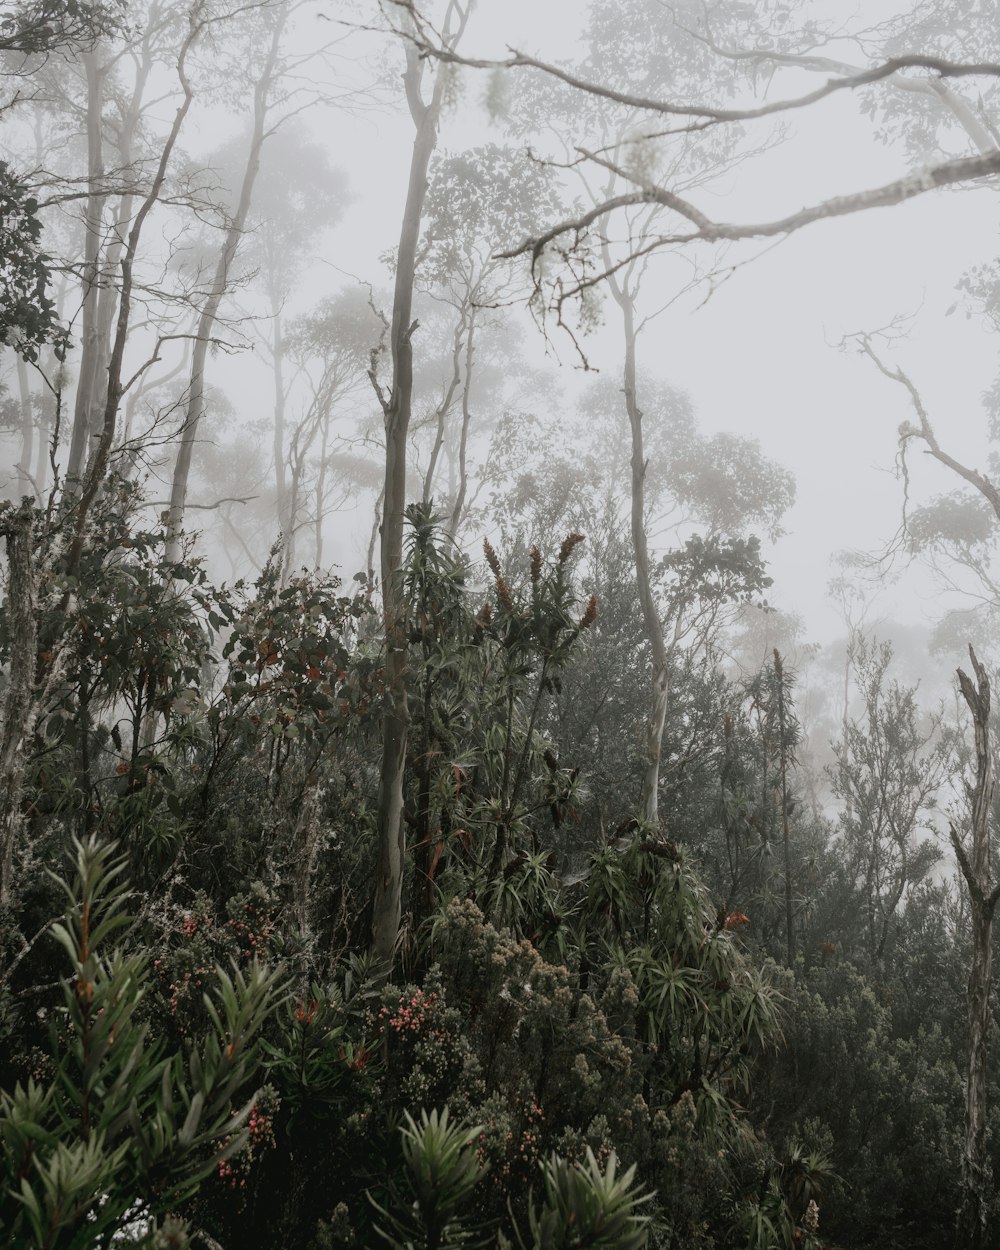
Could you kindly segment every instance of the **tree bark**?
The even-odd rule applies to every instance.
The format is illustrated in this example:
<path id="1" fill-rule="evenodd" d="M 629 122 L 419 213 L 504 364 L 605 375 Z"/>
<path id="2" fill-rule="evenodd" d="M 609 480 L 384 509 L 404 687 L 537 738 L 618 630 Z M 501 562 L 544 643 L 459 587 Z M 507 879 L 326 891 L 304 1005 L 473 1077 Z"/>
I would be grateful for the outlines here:
<path id="1" fill-rule="evenodd" d="M 406 685 L 407 649 L 406 606 L 403 576 L 403 538 L 406 497 L 407 442 L 412 406 L 413 376 L 412 335 L 416 327 L 412 320 L 413 288 L 422 211 L 427 186 L 429 163 L 436 144 L 443 83 L 440 69 L 428 104 L 420 97 L 424 63 L 412 46 L 407 46 L 404 82 L 410 110 L 416 127 L 398 254 L 390 339 L 393 374 L 391 392 L 385 405 L 386 465 L 382 511 L 380 555 L 385 641 L 385 707 L 377 821 L 378 853 L 373 911 L 373 950 L 386 967 L 391 965 L 400 923 L 403 861 L 403 790 L 409 716 Z"/>
<path id="2" fill-rule="evenodd" d="M 950 829 L 951 840 L 969 892 L 973 944 L 972 961 L 968 985 L 969 1047 L 966 1098 L 966 1129 L 962 1160 L 962 1195 L 957 1220 L 955 1250 L 986 1250 L 987 1219 L 992 1188 L 988 1158 L 986 1152 L 987 1074 L 991 1018 L 990 1003 L 993 918 L 1000 890 L 991 883 L 991 842 L 989 824 L 993 785 L 992 761 L 989 740 L 990 690 L 989 678 L 970 645 L 969 649 L 976 685 L 961 668 L 958 672 L 959 685 L 973 718 L 975 734 L 976 778 L 972 802 L 971 855 L 953 825 Z"/>
<path id="3" fill-rule="evenodd" d="M 31 471 L 34 447 L 35 427 L 32 400 L 26 365 L 23 359 L 17 354 L 16 363 L 16 372 L 18 385 L 21 447 L 19 458 L 15 466 L 18 480 L 18 497 L 30 494 L 38 498 L 38 490 Z"/>
<path id="4" fill-rule="evenodd" d="M 462 420 L 460 434 L 458 456 L 458 483 L 448 529 L 449 535 L 452 539 L 456 538 L 465 511 L 468 491 L 468 473 L 467 464 L 468 442 L 472 416 L 470 402 L 470 396 L 473 372 L 475 332 L 475 306 L 470 309 L 466 343 L 462 400 Z"/>
<path id="5" fill-rule="evenodd" d="M 670 662 L 659 612 L 652 587 L 645 522 L 645 478 L 647 463 L 645 456 L 642 425 L 643 415 L 638 403 L 636 381 L 636 338 L 634 298 L 629 286 L 616 284 L 611 288 L 622 311 L 625 345 L 625 354 L 623 378 L 625 402 L 631 437 L 631 498 L 630 519 L 637 588 L 646 635 L 650 645 L 652 658 L 651 695 L 645 735 L 645 758 L 640 800 L 640 818 L 651 827 L 659 825 L 658 796 L 662 741 L 670 691 Z"/>
<path id="6" fill-rule="evenodd" d="M 102 120 L 105 68 L 99 65 L 97 49 L 92 49 L 83 55 L 88 88 L 87 109 L 88 192 L 84 217 L 84 289 L 81 324 L 81 357 L 75 398 L 74 417 L 67 471 L 67 477 L 71 482 L 82 478 L 87 458 L 90 438 L 100 409 L 98 360 L 101 354 L 98 325 L 98 311 L 101 277 L 100 255 L 102 242 L 101 233 L 105 197 L 102 187 L 104 177 Z"/>
<path id="7" fill-rule="evenodd" d="M 786 718 L 783 664 L 778 649 L 774 647 L 773 654 L 775 676 L 777 687 L 779 746 L 780 786 L 782 810 L 782 822 L 786 932 L 786 950 L 788 966 L 792 967 L 794 960 L 793 901 L 792 890 L 787 775 Z"/>
<path id="8" fill-rule="evenodd" d="M 440 454 L 445 438 L 447 418 L 461 378 L 461 367 L 462 345 L 466 322 L 466 312 L 463 308 L 454 333 L 452 355 L 452 374 L 444 394 L 436 412 L 436 428 L 435 437 L 423 483 L 422 499 L 424 504 L 429 504 L 432 498 L 434 479 Z"/>
<path id="9" fill-rule="evenodd" d="M 315 559 L 314 565 L 317 570 L 322 569 L 323 555 L 323 530 L 326 481 L 328 470 L 328 453 L 329 431 L 328 423 L 324 422 L 322 428 L 320 454 L 315 490 L 315 508 L 314 525 Z"/>
<path id="10" fill-rule="evenodd" d="M 33 537 L 34 499 L 26 497 L 16 510 L 8 506 L 0 516 L 0 532 L 5 536 L 8 561 L 8 578 L 6 606 L 10 656 L 8 681 L 0 730 L 0 906 L 11 901 L 13 855 L 21 820 L 21 804 L 27 755 L 24 744 L 30 728 L 37 650 L 36 590 L 33 563 Z"/>
<path id="11" fill-rule="evenodd" d="M 294 521 L 289 517 L 285 456 L 285 414 L 286 402 L 284 378 L 284 340 L 280 306 L 276 293 L 272 291 L 271 299 L 272 341 L 271 345 L 274 388 L 273 456 L 274 460 L 276 500 L 279 525 L 286 542 L 289 540 Z"/>
<path id="12" fill-rule="evenodd" d="M 88 515 L 106 474 L 114 441 L 121 398 L 127 387 L 123 380 L 123 362 L 130 326 L 135 261 L 145 221 L 159 199 L 172 154 L 193 98 L 193 91 L 186 73 L 186 58 L 205 26 L 201 18 L 203 0 L 195 0 L 190 12 L 188 33 L 178 54 L 176 70 L 182 89 L 182 98 L 162 150 L 151 185 L 133 220 L 121 259 L 121 279 L 115 335 L 107 365 L 107 381 L 102 422 L 81 483 L 73 534 L 66 565 L 68 573 L 75 573 L 84 547 Z M 63 604 L 69 601 L 68 591 Z"/>

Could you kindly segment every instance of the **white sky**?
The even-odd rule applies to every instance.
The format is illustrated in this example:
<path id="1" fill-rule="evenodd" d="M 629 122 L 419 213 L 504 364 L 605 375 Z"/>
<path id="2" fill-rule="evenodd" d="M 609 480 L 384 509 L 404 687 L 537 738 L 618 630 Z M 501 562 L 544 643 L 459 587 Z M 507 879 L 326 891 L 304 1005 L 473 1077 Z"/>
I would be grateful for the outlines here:
<path id="1" fill-rule="evenodd" d="M 920 385 L 941 438 L 955 454 L 983 464 L 985 427 L 979 396 L 995 375 L 996 345 L 978 321 L 943 314 L 957 300 L 956 283 L 970 266 L 990 260 L 996 249 L 996 199 L 993 190 L 934 194 L 898 207 L 813 225 L 738 272 L 700 309 L 700 296 L 680 302 L 654 323 L 639 342 L 642 366 L 690 393 L 704 428 L 753 434 L 797 479 L 798 501 L 786 519 L 787 535 L 771 553 L 772 601 L 805 617 L 810 638 L 822 641 L 843 631 L 825 596 L 831 552 L 844 548 L 876 549 L 892 535 L 900 519 L 901 488 L 892 477 L 897 425 L 910 415 L 900 389 L 878 375 L 870 362 L 833 346 L 847 332 L 880 327 L 900 313 L 916 313 L 911 336 L 896 357 Z M 730 221 L 766 219 L 828 196 L 884 183 L 906 171 L 905 156 L 874 141 L 872 123 L 859 115 L 857 102 L 844 94 L 793 118 L 789 142 L 736 171 L 724 200 L 691 195 L 711 215 Z M 355 199 L 338 228 L 325 239 L 323 261 L 378 283 L 386 279 L 378 258 L 397 238 L 413 133 L 410 120 L 401 109 L 352 115 L 325 112 L 315 133 L 329 136 L 337 163 L 349 171 Z M 500 57 L 508 44 L 549 57 L 564 57 L 580 24 L 581 0 L 481 0 L 465 45 L 471 54 Z M 444 123 L 440 145 L 453 148 L 502 137 L 474 107 L 486 84 L 472 79 L 461 108 Z M 884 609 L 911 623 L 938 618 L 942 604 L 925 577 L 914 571 L 887 595 Z M 588 341 L 588 353 L 603 372 L 618 373 L 621 350 L 611 316 L 609 327 Z M 924 498 L 957 485 L 940 466 L 917 464 L 917 486 Z M 671 269 L 667 263 L 660 288 L 646 282 L 649 308 L 670 297 Z M 566 344 L 564 375 L 571 396 L 589 381 L 571 368 L 572 352 Z M 315 267 L 316 297 L 342 281 L 336 271 Z M 815 77 L 784 78 L 781 94 L 816 85 Z M 354 549 L 339 549 L 348 574 L 362 546 L 359 533 Z M 732 260 L 750 259 L 756 244 L 731 252 Z M 867 18 L 895 5 L 865 5 Z"/>

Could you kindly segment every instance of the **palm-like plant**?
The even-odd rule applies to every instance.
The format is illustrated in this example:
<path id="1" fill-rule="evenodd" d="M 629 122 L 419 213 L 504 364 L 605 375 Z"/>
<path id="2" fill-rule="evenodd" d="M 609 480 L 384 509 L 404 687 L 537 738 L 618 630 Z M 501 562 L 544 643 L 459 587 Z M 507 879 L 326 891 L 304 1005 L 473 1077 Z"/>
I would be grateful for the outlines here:
<path id="1" fill-rule="evenodd" d="M 14 1244 L 41 1250 L 80 1250 L 101 1244 L 119 1230 L 154 1232 L 159 1218 L 182 1207 L 223 1161 L 241 1149 L 246 1139 L 245 1125 L 256 1096 L 252 1083 L 259 1064 L 258 1035 L 276 1000 L 276 975 L 255 964 L 247 975 L 217 969 L 214 995 L 204 1000 L 211 1028 L 187 1053 L 168 1054 L 151 1036 L 141 1008 L 148 984 L 148 956 L 108 945 L 111 936 L 129 924 L 123 857 L 116 855 L 114 845 L 91 840 L 74 843 L 75 874 L 71 882 L 60 881 L 69 901 L 68 911 L 52 931 L 68 955 L 69 971 L 63 983 L 63 1005 L 51 1039 L 54 1076 L 46 1086 L 32 1080 L 0 1095 L 0 1220 Z"/>

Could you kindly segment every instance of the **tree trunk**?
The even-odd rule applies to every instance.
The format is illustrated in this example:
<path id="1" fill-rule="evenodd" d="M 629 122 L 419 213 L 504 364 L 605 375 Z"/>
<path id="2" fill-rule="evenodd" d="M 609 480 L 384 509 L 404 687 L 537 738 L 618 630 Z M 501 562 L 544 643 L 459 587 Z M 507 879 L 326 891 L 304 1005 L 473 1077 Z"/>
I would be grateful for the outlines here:
<path id="1" fill-rule="evenodd" d="M 114 440 L 120 403 L 125 387 L 122 370 L 130 325 L 135 260 L 146 219 L 159 199 L 170 161 L 193 97 L 191 85 L 186 73 L 186 57 L 204 29 L 204 22 L 195 19 L 200 6 L 197 2 L 191 10 L 188 33 L 178 54 L 176 69 L 182 89 L 182 98 L 162 150 L 151 185 L 133 220 L 121 258 L 121 280 L 114 342 L 107 359 L 107 378 L 102 421 L 81 482 L 73 535 L 67 558 L 67 572 L 75 573 L 84 548 L 88 514 L 106 475 Z M 67 590 L 63 606 L 68 603 L 70 594 Z"/>
<path id="2" fill-rule="evenodd" d="M 26 497 L 16 510 L 8 506 L 0 516 L 0 532 L 5 536 L 8 561 L 8 578 L 6 606 L 9 647 L 9 673 L 0 732 L 0 905 L 10 902 L 14 849 L 21 822 L 21 805 L 27 754 L 23 746 L 30 727 L 37 649 L 37 621 L 34 571 L 32 567 L 34 500 Z"/>
<path id="3" fill-rule="evenodd" d="M 315 566 L 317 570 L 322 569 L 323 555 L 323 530 L 326 484 L 326 479 L 328 471 L 328 454 L 329 428 L 327 422 L 324 422 L 321 435 L 320 457 L 315 488 L 315 515 L 314 520 Z"/>
<path id="4" fill-rule="evenodd" d="M 306 786 L 300 800 L 295 832 L 296 853 L 292 871 L 293 916 L 300 935 L 311 936 L 311 918 L 312 878 L 320 842 L 318 782 L 313 781 Z"/>
<path id="5" fill-rule="evenodd" d="M 437 409 L 435 438 L 423 483 L 422 500 L 426 506 L 432 499 L 434 479 L 440 454 L 445 438 L 447 419 L 461 376 L 462 341 L 465 329 L 466 316 L 464 308 L 454 334 L 452 356 L 452 374 L 444 395 Z"/>
<path id="6" fill-rule="evenodd" d="M 652 692 L 646 728 L 645 760 L 640 800 L 640 818 L 651 827 L 659 826 L 658 795 L 662 740 L 669 699 L 669 657 L 659 612 L 652 589 L 645 521 L 645 499 L 644 488 L 647 463 L 645 459 L 642 426 L 643 415 L 638 403 L 636 385 L 636 333 L 634 317 L 634 298 L 628 286 L 616 286 L 612 289 L 623 313 L 625 348 L 624 377 L 624 394 L 631 435 L 631 529 L 637 586 L 646 635 L 650 644 L 652 660 Z"/>
<path id="7" fill-rule="evenodd" d="M 200 315 L 192 357 L 192 371 L 179 448 L 173 474 L 167 522 L 168 539 L 166 553 L 169 560 L 178 560 L 193 450 L 204 413 L 204 377 L 208 350 L 222 301 L 228 288 L 232 266 L 243 234 L 259 169 L 261 152 L 267 133 L 265 128 L 268 109 L 268 96 L 273 80 L 288 9 L 287 1 L 278 7 L 266 61 L 255 86 L 253 131 L 237 207 L 226 234 L 208 297 Z"/>
<path id="8" fill-rule="evenodd" d="M 475 308 L 471 306 L 466 341 L 463 390 L 462 395 L 462 420 L 459 443 L 458 466 L 458 485 L 448 529 L 450 538 L 455 539 L 463 518 L 466 503 L 468 488 L 467 455 L 469 433 L 471 425 L 470 395 L 474 356 L 475 316 Z"/>
<path id="9" fill-rule="evenodd" d="M 81 322 L 81 356 L 75 399 L 74 418 L 67 471 L 68 479 L 78 481 L 82 478 L 89 450 L 89 441 L 101 407 L 98 361 L 101 354 L 98 323 L 98 311 L 101 276 L 100 260 L 102 223 L 105 200 L 102 187 L 104 175 L 102 118 L 105 69 L 98 64 L 96 48 L 83 55 L 88 90 L 87 110 L 88 192 L 84 217 L 84 292 Z"/>
<path id="10" fill-rule="evenodd" d="M 778 649 L 774 648 L 773 653 L 775 677 L 777 686 L 779 743 L 780 789 L 782 809 L 782 822 L 786 935 L 786 950 L 788 966 L 792 967 L 794 960 L 793 901 L 791 871 L 790 840 L 790 829 L 788 803 L 787 770 L 786 717 L 783 665 Z"/>
<path id="11" fill-rule="evenodd" d="M 285 464 L 285 392 L 283 372 L 284 356 L 284 343 L 280 309 L 276 294 L 272 292 L 271 302 L 272 308 L 272 355 L 274 390 L 273 458 L 274 457 L 276 501 L 279 526 L 287 543 L 293 522 L 289 518 Z"/>
<path id="12" fill-rule="evenodd" d="M 428 104 L 423 102 L 420 89 L 425 62 L 411 45 L 407 45 L 404 81 L 408 103 L 416 128 L 397 259 L 391 331 L 392 387 L 384 408 L 386 444 L 385 484 L 382 511 L 380 555 L 385 641 L 385 709 L 377 820 L 378 854 L 373 906 L 373 951 L 386 967 L 391 966 L 400 924 L 403 862 L 403 791 L 409 715 L 406 686 L 407 646 L 406 607 L 403 573 L 403 539 L 406 498 L 407 447 L 413 392 L 412 303 L 418 241 L 430 160 L 436 144 L 443 86 L 440 69 Z"/>
<path id="13" fill-rule="evenodd" d="M 31 471 L 34 446 L 35 428 L 32 400 L 26 365 L 21 356 L 17 354 L 16 369 L 19 397 L 21 448 L 19 459 L 15 466 L 18 482 L 18 497 L 23 497 L 30 494 L 36 498 L 40 496 Z"/>
<path id="14" fill-rule="evenodd" d="M 287 526 L 283 531 L 283 541 L 281 555 L 281 572 L 280 583 L 283 589 L 287 584 L 296 559 L 296 546 L 301 482 L 307 448 L 295 448 L 291 469 L 290 484 L 288 489 L 287 504 L 288 513 Z"/>
<path id="15" fill-rule="evenodd" d="M 971 855 L 953 825 L 950 829 L 951 838 L 969 893 L 973 944 L 972 961 L 968 985 L 969 1046 L 966 1100 L 966 1131 L 962 1159 L 962 1197 L 958 1214 L 955 1244 L 956 1250 L 983 1250 L 987 1245 L 987 1219 L 992 1188 L 986 1145 L 988 1048 L 991 1020 L 990 1003 L 993 918 L 1000 891 L 991 881 L 990 813 L 993 787 L 992 762 L 989 741 L 990 683 L 971 646 L 969 650 L 976 681 L 975 686 L 964 670 L 958 669 L 959 685 L 973 718 L 975 732 L 976 780 L 973 795 Z"/>

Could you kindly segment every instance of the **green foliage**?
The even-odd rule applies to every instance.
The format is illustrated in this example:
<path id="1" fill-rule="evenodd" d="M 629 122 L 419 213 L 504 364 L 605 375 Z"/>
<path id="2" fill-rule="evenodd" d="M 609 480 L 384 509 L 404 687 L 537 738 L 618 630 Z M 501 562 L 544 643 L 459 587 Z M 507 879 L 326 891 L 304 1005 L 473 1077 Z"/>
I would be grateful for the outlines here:
<path id="1" fill-rule="evenodd" d="M 66 332 L 59 323 L 54 302 L 47 292 L 51 277 L 48 258 L 39 249 L 41 230 L 37 201 L 7 163 L 0 160 L 0 248 L 4 257 L 0 293 L 0 343 L 12 347 L 25 361 L 37 361 L 41 346 L 51 342 L 61 360 L 68 347 Z M 9 25 L 14 19 L 0 18 L 0 48 L 5 39 L 17 39 L 18 33 Z"/>
<path id="2" fill-rule="evenodd" d="M 635 1164 L 619 1176 L 617 1156 L 612 1151 L 603 1169 L 588 1147 L 583 1165 L 573 1164 L 555 1154 L 542 1165 L 544 1180 L 544 1200 L 540 1207 L 532 1206 L 529 1213 L 529 1238 L 524 1240 L 518 1232 L 518 1244 L 524 1250 L 599 1250 L 644 1250 L 648 1243 L 648 1219 L 638 1211 L 650 1198 L 634 1190 Z"/>
<path id="3" fill-rule="evenodd" d="M 474 1146 L 482 1128 L 451 1123 L 447 1107 L 439 1113 L 422 1111 L 418 1122 L 407 1113 L 401 1130 L 405 1180 L 403 1186 L 391 1190 L 388 1210 L 371 1200 L 381 1219 L 375 1230 L 395 1250 L 457 1250 L 461 1247 L 486 1246 L 486 1241 L 478 1237 L 462 1218 L 472 1193 L 483 1177 Z"/>
<path id="4" fill-rule="evenodd" d="M 0 917 L 0 1004 L 4 1191 L 0 1219 L 25 1245 L 88 1247 L 114 1235 L 166 1245 L 202 1231 L 223 1244 L 270 1250 L 389 1244 L 819 1247 L 822 1241 L 921 1246 L 945 1236 L 960 1160 L 963 918 L 945 886 L 912 881 L 897 909 L 882 963 L 856 969 L 839 926 L 860 895 L 827 821 L 809 817 L 795 784 L 782 811 L 778 765 L 796 761 L 800 742 L 792 676 L 769 665 L 739 682 L 724 677 L 711 644 L 676 652 L 662 794 L 670 839 L 632 821 L 634 733 L 643 718 L 642 642 L 629 615 L 628 554 L 614 525 L 584 542 L 578 532 L 475 565 L 458 556 L 427 505 L 410 509 L 407 554 L 410 733 L 405 794 L 406 890 L 397 982 L 373 978 L 366 962 L 383 654 L 368 600 L 319 575 L 284 581 L 272 564 L 253 587 L 214 587 L 198 560 L 165 561 L 162 532 L 137 523 L 135 488 L 112 480 L 95 507 L 92 535 L 71 578 L 40 527 L 53 578 L 40 584 L 38 679 L 46 701 L 26 746 L 31 762 L 12 907 Z M 660 569 L 663 608 L 692 623 L 766 589 L 755 541 L 702 538 L 682 546 Z M 866 762 L 889 743 L 885 795 L 910 794 L 914 763 L 902 749 L 923 732 L 915 701 L 880 684 L 873 721 L 858 720 L 843 763 L 857 827 L 877 790 Z M 784 950 L 779 843 L 785 814 L 791 824 L 797 964 L 789 971 L 766 960 Z M 41 865 L 76 844 L 77 877 L 57 944 L 36 936 L 62 904 Z M 126 879 L 144 902 L 127 920 Z M 288 968 L 284 992 L 260 961 Z"/>
<path id="5" fill-rule="evenodd" d="M 932 840 L 917 841 L 919 832 L 932 815 L 946 762 L 946 744 L 940 733 L 940 714 L 922 718 L 914 688 L 904 686 L 887 675 L 893 656 L 890 645 L 861 642 L 856 649 L 854 668 L 862 705 L 862 715 L 845 723 L 843 736 L 834 746 L 836 762 L 830 774 L 835 795 L 845 803 L 841 819 L 845 871 L 855 899 L 851 939 L 843 932 L 840 938 L 859 943 L 868 960 L 880 961 L 898 926 L 898 909 L 912 890 L 927 874 L 940 855 Z"/>
<path id="6" fill-rule="evenodd" d="M 213 995 L 204 998 L 209 1027 L 186 1053 L 168 1052 L 152 1038 L 142 1005 L 149 988 L 147 957 L 111 945 L 108 938 L 129 925 L 124 861 L 109 844 L 76 843 L 74 880 L 60 883 L 70 903 L 64 920 L 52 929 L 71 965 L 63 984 L 63 1006 L 52 1021 L 51 1042 L 54 1077 L 43 1085 L 31 1078 L 0 1098 L 0 1138 L 3 1144 L 3 1207 L 5 1227 L 23 1244 L 44 1249 L 96 1246 L 107 1235 L 134 1225 L 146 1227 L 190 1199 L 227 1158 L 241 1150 L 247 1141 L 246 1125 L 255 1099 L 250 1087 L 260 1062 L 259 1033 L 275 1002 L 276 976 L 255 965 L 248 975 L 216 969 Z"/>
<path id="7" fill-rule="evenodd" d="M 0 16 L 0 51 L 31 55 L 45 55 L 71 47 L 86 47 L 102 34 L 111 34 L 122 26 L 126 0 L 17 0 L 5 7 L 8 11 Z"/>
<path id="8" fill-rule="evenodd" d="M 468 1127 L 450 1122 L 447 1107 L 441 1113 L 422 1111 L 418 1122 L 407 1114 L 401 1130 L 404 1173 L 403 1185 L 391 1187 L 388 1209 L 370 1198 L 381 1220 L 375 1231 L 396 1250 L 455 1250 L 459 1247 L 493 1245 L 472 1216 L 463 1213 L 485 1174 L 476 1145 L 484 1137 L 482 1126 Z M 619 1175 L 617 1158 L 613 1150 L 602 1167 L 588 1146 L 582 1163 L 571 1162 L 555 1153 L 539 1163 L 543 1178 L 542 1202 L 529 1204 L 525 1231 L 513 1223 L 513 1236 L 521 1250 L 642 1250 L 648 1245 L 649 1219 L 639 1211 L 652 1197 L 635 1188 L 635 1166 Z M 511 1242 L 501 1231 L 498 1244 L 510 1247 Z"/>

